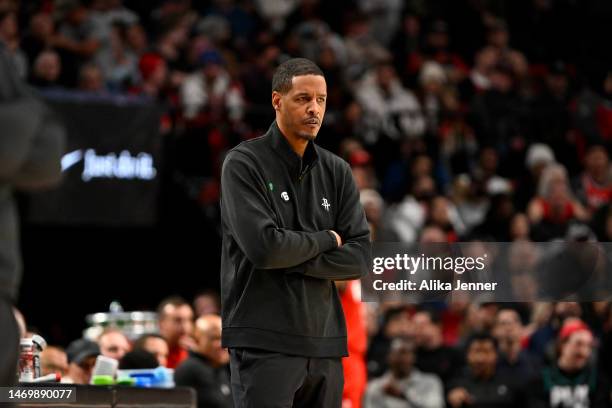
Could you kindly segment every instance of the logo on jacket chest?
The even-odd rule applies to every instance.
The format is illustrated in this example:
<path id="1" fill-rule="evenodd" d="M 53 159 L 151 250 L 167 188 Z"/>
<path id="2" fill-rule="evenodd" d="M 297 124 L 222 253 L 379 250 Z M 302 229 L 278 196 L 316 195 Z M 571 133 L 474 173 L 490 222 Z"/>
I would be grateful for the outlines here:
<path id="1" fill-rule="evenodd" d="M 321 204 L 324 209 L 329 212 L 329 209 L 331 206 L 328 201 L 327 198 L 322 198 L 322 202 Z"/>

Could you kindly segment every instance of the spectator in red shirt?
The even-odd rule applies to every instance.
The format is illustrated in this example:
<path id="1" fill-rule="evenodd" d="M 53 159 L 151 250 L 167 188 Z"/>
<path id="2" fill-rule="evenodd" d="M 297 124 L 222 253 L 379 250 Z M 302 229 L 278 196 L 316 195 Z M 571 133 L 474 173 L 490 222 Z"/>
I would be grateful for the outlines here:
<path id="1" fill-rule="evenodd" d="M 345 381 L 343 395 L 343 408 L 357 408 L 361 407 L 361 402 L 367 382 L 367 371 L 365 361 L 365 356 L 367 349 L 367 336 L 365 323 L 366 315 L 365 305 L 360 300 L 360 281 L 351 281 L 347 282 L 337 281 L 336 285 L 340 293 L 347 328 L 349 356 L 342 359 Z"/>
<path id="2" fill-rule="evenodd" d="M 172 297 L 166 299 L 161 302 L 158 308 L 159 329 L 162 336 L 167 341 L 169 348 L 169 352 L 167 360 L 167 368 L 174 368 L 188 356 L 188 350 L 192 348 L 194 341 L 192 337 L 193 329 L 193 311 L 190 305 L 183 299 L 179 297 Z"/>

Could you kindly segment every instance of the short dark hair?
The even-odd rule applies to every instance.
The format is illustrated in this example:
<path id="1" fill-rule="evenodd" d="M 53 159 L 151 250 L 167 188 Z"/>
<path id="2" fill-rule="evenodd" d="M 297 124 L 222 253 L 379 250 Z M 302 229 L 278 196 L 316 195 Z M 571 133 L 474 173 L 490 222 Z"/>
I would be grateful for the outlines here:
<path id="1" fill-rule="evenodd" d="M 472 334 L 468 337 L 466 344 L 466 352 L 474 342 L 491 342 L 496 351 L 498 347 L 498 342 L 496 338 L 489 333 L 485 331 L 480 331 Z"/>
<path id="2" fill-rule="evenodd" d="M 293 58 L 284 62 L 277 67 L 272 79 L 272 90 L 283 94 L 287 93 L 292 87 L 292 80 L 294 76 L 313 75 L 325 76 L 322 71 L 314 62 L 305 58 Z"/>
<path id="3" fill-rule="evenodd" d="M 155 338 L 163 340 L 164 342 L 166 341 L 164 337 L 159 334 L 155 333 L 146 333 L 144 334 L 143 334 L 134 342 L 133 347 L 134 350 L 139 349 L 145 349 L 145 345 L 147 340 L 151 338 Z"/>
<path id="4" fill-rule="evenodd" d="M 123 370 L 138 369 L 150 369 L 157 368 L 159 365 L 157 358 L 151 353 L 141 349 L 137 349 L 129 352 L 125 354 L 119 363 L 119 368 Z"/>
<path id="5" fill-rule="evenodd" d="M 167 305 L 171 305 L 177 307 L 179 307 L 185 305 L 186 305 L 190 307 L 192 306 L 183 298 L 179 296 L 170 296 L 172 297 L 168 297 L 161 301 L 157 308 L 158 318 L 161 318 L 165 313 L 164 309 L 165 309 Z"/>

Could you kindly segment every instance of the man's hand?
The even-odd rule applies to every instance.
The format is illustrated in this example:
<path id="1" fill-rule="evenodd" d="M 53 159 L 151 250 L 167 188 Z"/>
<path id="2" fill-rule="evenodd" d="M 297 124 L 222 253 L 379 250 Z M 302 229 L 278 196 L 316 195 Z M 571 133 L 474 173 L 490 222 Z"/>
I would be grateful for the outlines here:
<path id="1" fill-rule="evenodd" d="M 329 231 L 335 236 L 337 242 L 337 246 L 339 247 L 342 246 L 343 243 L 341 238 L 339 234 L 332 230 Z"/>
<path id="2" fill-rule="evenodd" d="M 472 401 L 472 397 L 465 388 L 459 387 L 451 390 L 448 395 L 448 400 L 450 405 L 454 408 L 458 408 L 465 405 L 471 405 Z"/>

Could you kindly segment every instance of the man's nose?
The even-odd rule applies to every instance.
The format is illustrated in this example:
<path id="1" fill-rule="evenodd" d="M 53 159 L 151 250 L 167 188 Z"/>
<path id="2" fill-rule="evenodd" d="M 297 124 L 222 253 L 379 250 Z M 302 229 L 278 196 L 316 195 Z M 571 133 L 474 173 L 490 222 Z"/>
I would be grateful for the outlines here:
<path id="1" fill-rule="evenodd" d="M 308 106 L 308 113 L 313 116 L 319 117 L 321 109 L 316 100 L 314 100 L 309 103 Z"/>

